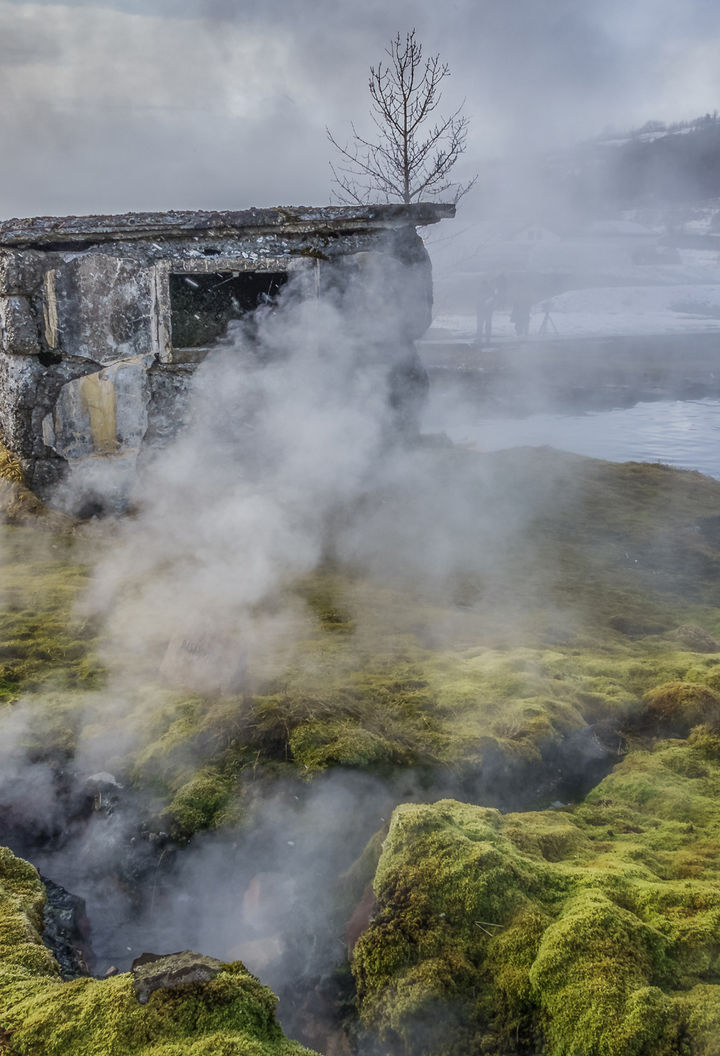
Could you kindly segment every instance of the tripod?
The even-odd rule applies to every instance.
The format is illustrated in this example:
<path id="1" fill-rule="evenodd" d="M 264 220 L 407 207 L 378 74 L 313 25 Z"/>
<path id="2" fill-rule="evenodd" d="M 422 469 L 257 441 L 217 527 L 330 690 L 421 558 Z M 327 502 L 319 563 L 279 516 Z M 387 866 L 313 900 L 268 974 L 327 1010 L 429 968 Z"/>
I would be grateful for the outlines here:
<path id="1" fill-rule="evenodd" d="M 538 332 L 540 336 L 545 336 L 551 331 L 558 336 L 559 332 L 555 324 L 550 315 L 550 309 L 547 303 L 544 307 L 544 317 Z"/>

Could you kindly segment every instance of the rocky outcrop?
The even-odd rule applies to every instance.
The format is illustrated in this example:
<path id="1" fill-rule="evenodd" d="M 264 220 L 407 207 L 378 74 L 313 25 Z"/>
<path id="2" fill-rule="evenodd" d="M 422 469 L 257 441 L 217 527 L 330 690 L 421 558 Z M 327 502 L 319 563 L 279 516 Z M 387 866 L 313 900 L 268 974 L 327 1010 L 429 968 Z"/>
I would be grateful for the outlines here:
<path id="1" fill-rule="evenodd" d="M 62 886 L 45 877 L 41 877 L 45 889 L 46 899 L 44 911 L 43 941 L 51 950 L 58 963 L 63 979 L 68 980 L 89 975 L 94 963 L 90 940 L 90 925 L 84 900 L 67 891 Z"/>

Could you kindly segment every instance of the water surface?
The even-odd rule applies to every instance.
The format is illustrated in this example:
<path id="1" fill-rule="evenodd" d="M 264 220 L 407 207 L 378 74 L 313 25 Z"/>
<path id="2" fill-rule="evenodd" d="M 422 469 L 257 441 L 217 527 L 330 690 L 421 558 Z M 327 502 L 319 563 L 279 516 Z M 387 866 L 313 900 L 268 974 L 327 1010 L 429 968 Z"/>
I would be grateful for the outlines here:
<path id="1" fill-rule="evenodd" d="M 550 446 L 575 453 L 615 461 L 636 461 L 659 462 L 680 468 L 695 469 L 720 480 L 720 400 L 712 399 L 641 402 L 631 407 L 575 414 L 534 414 L 524 418 L 489 415 L 487 409 L 466 404 L 461 408 L 454 407 L 441 396 L 431 398 L 424 426 L 427 431 L 444 431 L 454 442 L 471 444 L 479 449 L 488 451 L 517 446 Z"/>

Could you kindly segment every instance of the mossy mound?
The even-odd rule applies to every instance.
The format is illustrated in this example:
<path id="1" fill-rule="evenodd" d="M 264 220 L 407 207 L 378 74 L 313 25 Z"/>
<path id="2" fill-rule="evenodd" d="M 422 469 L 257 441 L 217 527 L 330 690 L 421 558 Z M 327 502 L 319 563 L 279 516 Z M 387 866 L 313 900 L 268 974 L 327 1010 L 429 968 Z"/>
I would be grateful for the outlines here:
<path id="1" fill-rule="evenodd" d="M 687 648 L 696 652 L 715 653 L 720 652 L 720 642 L 702 628 L 694 624 L 684 624 L 674 630 L 673 637 L 680 642 Z"/>
<path id="2" fill-rule="evenodd" d="M 224 786 L 235 780 L 231 800 L 242 788 L 245 774 L 269 766 L 306 777 L 335 766 L 382 772 L 411 767 L 427 781 L 441 771 L 459 791 L 479 779 L 503 797 L 512 785 L 538 789 L 546 773 L 563 767 L 563 748 L 603 723 L 619 728 L 631 714 L 643 712 L 643 694 L 663 683 L 682 681 L 709 685 L 720 668 L 719 656 L 706 651 L 720 630 L 720 578 L 708 574 L 720 564 L 718 539 L 703 530 L 720 506 L 720 483 L 698 474 L 639 464 L 616 465 L 545 450 L 525 450 L 482 456 L 447 447 L 422 451 L 416 472 L 410 465 L 406 483 L 367 496 L 359 515 L 371 538 L 377 516 L 394 561 L 392 568 L 379 565 L 363 575 L 337 561 L 287 588 L 290 596 L 303 599 L 315 622 L 276 679 L 261 678 L 242 696 L 222 699 L 180 698 L 146 726 L 143 752 L 134 769 L 138 781 L 164 774 L 169 798 L 191 778 L 186 759 L 202 757 Z M 458 538 L 460 558 L 448 561 L 442 542 Z M 439 547 L 442 575 L 431 572 Z M 426 552 L 428 576 L 416 575 Z M 435 481 L 438 493 L 428 496 L 427 479 Z M 419 535 L 415 523 L 431 530 Z"/>
<path id="3" fill-rule="evenodd" d="M 53 957 L 40 941 L 44 889 L 34 868 L 0 847 L 0 1048 L 10 1056 L 248 1056 L 308 1056 L 309 1050 L 285 1038 L 275 1018 L 276 997 L 238 962 L 226 965 L 207 983 L 188 984 L 152 993 L 146 1004 L 139 1004 L 130 973 L 101 981 L 88 978 L 62 983 Z"/>
<path id="4" fill-rule="evenodd" d="M 693 727 L 701 724 L 720 725 L 720 693 L 706 685 L 691 682 L 675 681 L 657 687 L 648 692 L 643 699 L 643 710 L 639 718 L 641 723 L 658 735 L 667 734 L 686 736 Z"/>
<path id="5" fill-rule="evenodd" d="M 354 969 L 363 1023 L 388 1052 L 416 1056 L 457 1056 L 541 1051 L 549 1056 L 672 1056 L 717 1051 L 720 998 L 720 737 L 707 727 L 698 727 L 688 741 L 661 741 L 651 750 L 635 750 L 576 808 L 503 815 L 496 811 L 447 800 L 429 806 L 405 805 L 395 810 L 373 883 L 380 909 L 355 948 Z"/>
<path id="6" fill-rule="evenodd" d="M 389 565 L 358 544 L 285 590 L 290 608 L 304 602 L 310 617 L 279 671 L 256 673 L 249 658 L 246 691 L 235 695 L 166 688 L 152 673 L 142 686 L 131 676 L 135 656 L 117 657 L 113 693 L 104 693 L 103 628 L 80 617 L 76 604 L 87 584 L 95 546 L 113 545 L 113 526 L 97 526 L 96 534 L 55 534 L 28 522 L 2 527 L 0 696 L 10 716 L 19 697 L 27 723 L 17 736 L 29 759 L 92 757 L 95 740 L 102 745 L 103 767 L 145 791 L 160 828 L 178 838 L 242 820 L 247 800 L 280 778 L 309 779 L 332 767 L 412 773 L 418 788 L 510 805 L 551 803 L 563 771 L 588 787 L 597 760 L 604 773 L 626 730 L 683 734 L 700 722 L 690 741 L 635 752 L 576 810 L 509 815 L 453 802 L 397 810 L 375 879 L 381 913 L 357 946 L 355 968 L 363 1020 L 385 1051 L 409 1056 L 544 1051 L 549 1056 L 681 1056 L 685 1044 L 709 1056 L 719 1021 L 720 897 L 714 862 L 717 855 L 720 655 L 711 650 L 720 638 L 720 482 L 658 466 L 612 465 L 544 450 L 481 456 L 443 447 L 401 485 L 370 495 L 357 517 L 370 539 L 397 524 Z M 8 925 L 18 950 L 0 961 L 0 1048 L 6 1036 L 12 1053 L 94 1056 L 291 1052 L 271 1021 L 271 997 L 239 965 L 231 965 L 198 992 L 159 993 L 138 1007 L 128 977 L 61 983 L 47 951 L 38 943 L 40 887 L 23 865 L 26 892 L 6 882 Z M 447 539 L 458 543 L 459 559 L 447 553 Z"/>

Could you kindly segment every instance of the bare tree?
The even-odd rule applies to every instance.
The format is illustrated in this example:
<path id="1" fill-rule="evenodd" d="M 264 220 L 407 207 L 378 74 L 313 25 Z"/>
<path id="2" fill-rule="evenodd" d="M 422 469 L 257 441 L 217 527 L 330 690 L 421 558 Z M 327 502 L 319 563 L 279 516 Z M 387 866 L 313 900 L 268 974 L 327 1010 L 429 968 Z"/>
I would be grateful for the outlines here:
<path id="1" fill-rule="evenodd" d="M 371 117 L 378 134 L 376 143 L 363 138 L 352 124 L 351 144 L 341 145 L 330 130 L 326 129 L 329 140 L 340 154 L 340 161 L 331 167 L 338 190 L 334 193 L 340 201 L 364 204 L 379 195 L 387 201 L 399 200 L 406 204 L 425 198 L 447 194 L 455 202 L 474 185 L 476 176 L 464 184 L 451 180 L 448 175 L 465 150 L 468 121 L 462 114 L 462 105 L 446 118 L 434 116 L 441 99 L 441 84 L 450 74 L 448 65 L 440 62 L 439 54 L 423 59 L 422 44 L 417 40 L 414 28 L 402 38 L 399 32 L 385 50 L 388 57 L 370 70 Z"/>

